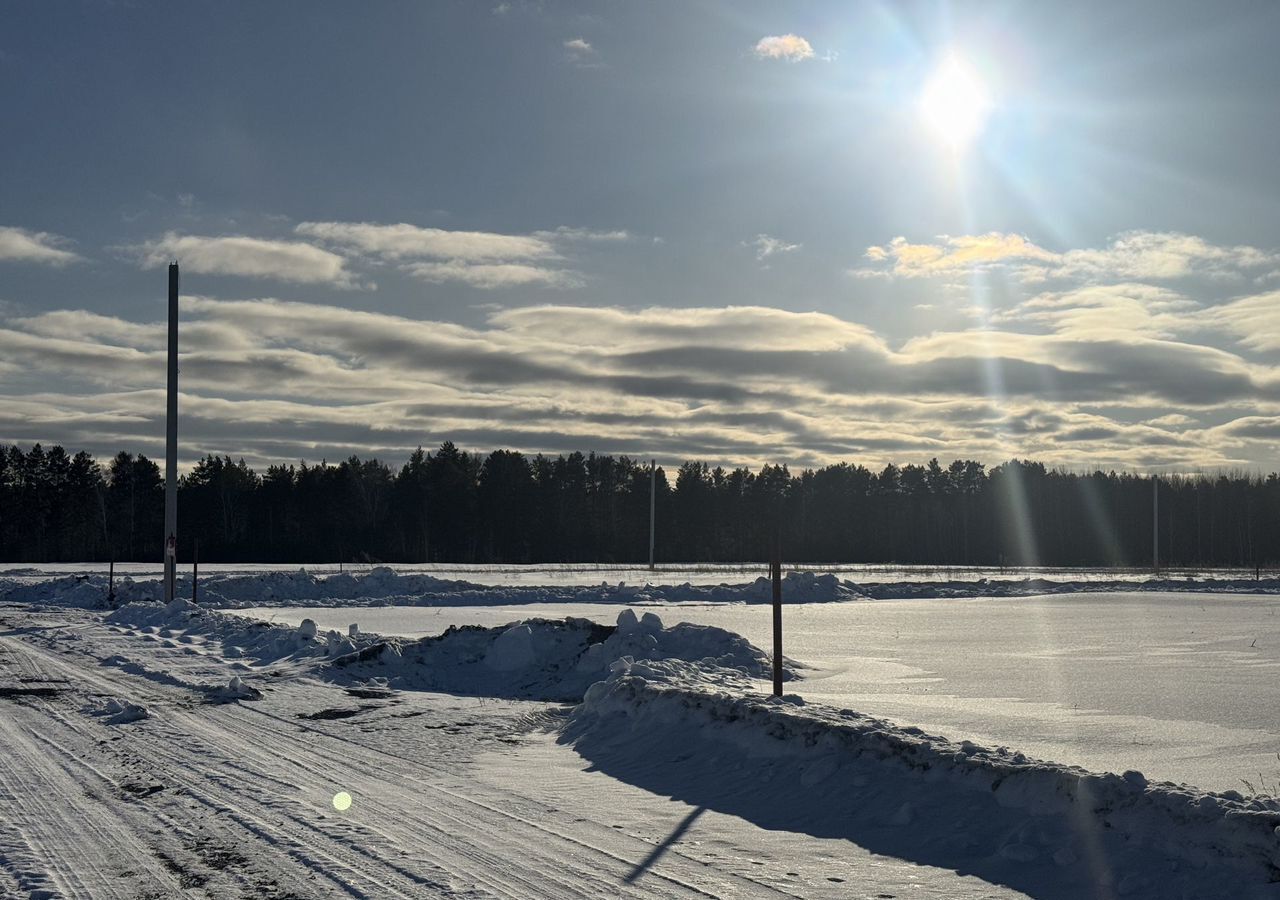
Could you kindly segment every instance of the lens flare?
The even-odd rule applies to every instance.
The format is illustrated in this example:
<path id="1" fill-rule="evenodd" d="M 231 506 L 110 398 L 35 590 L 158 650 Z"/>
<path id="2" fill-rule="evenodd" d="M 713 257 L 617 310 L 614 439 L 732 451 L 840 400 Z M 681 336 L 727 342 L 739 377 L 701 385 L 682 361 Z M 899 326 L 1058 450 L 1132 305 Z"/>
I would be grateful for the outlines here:
<path id="1" fill-rule="evenodd" d="M 332 804 L 337 811 L 345 811 L 351 807 L 352 803 L 352 796 L 347 792 L 343 791 L 333 795 Z"/>

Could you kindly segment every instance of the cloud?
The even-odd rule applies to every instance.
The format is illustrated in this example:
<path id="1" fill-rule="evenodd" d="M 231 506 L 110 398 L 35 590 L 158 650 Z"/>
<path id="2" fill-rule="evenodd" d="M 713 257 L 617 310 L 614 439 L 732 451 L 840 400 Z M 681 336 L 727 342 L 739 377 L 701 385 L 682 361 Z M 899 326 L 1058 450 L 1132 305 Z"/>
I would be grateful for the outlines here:
<path id="1" fill-rule="evenodd" d="M 566 288 L 581 287 L 584 283 L 581 277 L 571 271 L 513 263 L 475 264 L 457 260 L 442 262 L 423 262 L 407 264 L 401 268 L 409 274 L 425 282 L 436 283 L 456 282 L 482 289 L 494 289 L 510 287 L 535 286 Z"/>
<path id="2" fill-rule="evenodd" d="M 600 67 L 599 54 L 592 44 L 580 37 L 567 39 L 562 42 L 566 58 L 569 62 L 580 68 L 595 68 Z"/>
<path id="3" fill-rule="evenodd" d="M 630 240 L 627 231 L 600 231 L 562 226 L 554 230 L 521 235 L 421 227 L 407 223 L 391 224 L 334 222 L 304 222 L 296 226 L 295 232 L 347 252 L 360 254 L 376 262 L 390 262 L 414 278 L 431 283 L 458 283 L 485 290 L 527 286 L 568 289 L 582 286 L 586 281 L 580 273 L 565 267 L 560 245 L 577 242 L 604 243 Z"/>
<path id="4" fill-rule="evenodd" d="M 296 226 L 295 232 L 327 243 L 393 261 L 414 258 L 448 259 L 469 262 L 490 262 L 508 260 L 551 259 L 558 257 L 553 243 L 545 237 L 529 235 L 513 235 L 473 231 L 453 231 L 436 228 L 425 228 L 405 223 L 387 224 L 339 222 L 303 222 Z"/>
<path id="5" fill-rule="evenodd" d="M 809 466 L 846 458 L 872 465 L 941 456 L 998 462 L 1016 455 L 1067 465 L 1159 465 L 1185 469 L 1274 464 L 1274 426 L 1280 415 L 1280 369 L 1189 340 L 1164 315 L 1196 320 L 1205 310 L 1164 289 L 1131 285 L 1040 295 L 981 330 L 924 334 L 896 346 L 862 323 L 832 314 L 770 307 L 632 308 L 548 305 L 496 310 L 475 326 L 278 299 L 225 300 L 183 297 L 181 380 L 184 441 L 193 451 L 243 454 L 251 463 L 375 453 L 394 458 L 447 437 L 476 449 L 511 447 L 532 452 L 576 449 L 707 458 L 723 465 L 783 460 Z M 0 379 L 0 441 L 55 441 L 104 453 L 126 447 L 154 454 L 162 431 L 165 323 L 131 321 L 86 310 L 56 310 L 0 322 L 0 356 L 27 380 Z M 1128 317 L 1122 334 L 1108 336 L 1066 315 L 1073 310 L 1107 310 Z"/>
<path id="6" fill-rule="evenodd" d="M 177 259 L 185 271 L 201 274 L 228 275 L 270 279 L 301 284 L 323 284 L 346 289 L 373 285 L 360 285 L 346 266 L 346 261 L 342 256 L 304 242 L 262 239 L 239 235 L 223 236 L 182 235 L 168 231 L 164 236 L 122 249 L 136 256 L 144 269 L 157 268 Z"/>
<path id="7" fill-rule="evenodd" d="M 753 51 L 756 57 L 762 59 L 781 59 L 790 62 L 798 62 L 815 57 L 815 53 L 809 42 L 805 38 L 789 33 L 783 35 L 767 36 L 760 39 L 755 46 Z"/>
<path id="8" fill-rule="evenodd" d="M 1061 292 L 1042 293 L 1007 311 L 994 313 L 991 320 L 997 322 L 1042 325 L 1055 333 L 1081 339 L 1115 340 L 1119 338 L 1170 338 L 1183 333 L 1202 330 L 1195 317 L 1199 304 L 1168 288 L 1140 283 L 1124 283 L 1112 285 L 1093 285 Z"/>
<path id="9" fill-rule="evenodd" d="M 61 266 L 80 261 L 81 257 L 65 248 L 70 242 L 66 238 L 47 232 L 35 232 L 12 226 L 0 226 L 0 261 L 27 262 L 56 266 Z"/>
<path id="10" fill-rule="evenodd" d="M 1235 336 L 1243 346 L 1260 353 L 1280 351 L 1280 290 L 1242 298 L 1207 310 L 1200 317 L 1205 323 Z"/>
<path id="11" fill-rule="evenodd" d="M 1215 277 L 1240 277 L 1242 273 L 1280 263 L 1280 254 L 1248 246 L 1216 246 L 1199 237 L 1179 233 L 1133 231 L 1119 235 L 1107 247 L 1056 252 L 1041 247 L 1022 235 L 994 232 L 979 235 L 941 236 L 931 243 L 913 243 L 900 235 L 885 245 L 869 246 L 864 255 L 871 265 L 850 270 L 857 277 L 943 278 L 950 279 L 997 268 L 1007 269 L 1014 278 L 1028 284 L 1054 279 L 1094 283 L 1143 279 L 1170 280 L 1196 275 Z"/>
<path id="12" fill-rule="evenodd" d="M 1043 263 L 1056 261 L 1058 256 L 1038 246 L 1021 235 L 990 232 L 982 235 L 940 236 L 937 243 L 911 243 L 904 237 L 896 237 L 886 245 L 868 247 L 864 256 L 876 266 L 869 271 L 873 274 L 884 273 L 886 265 L 892 275 L 905 278 L 948 277 L 1010 263 Z"/>
<path id="13" fill-rule="evenodd" d="M 605 242 L 624 242 L 632 240 L 633 236 L 628 231 L 619 229 L 601 231 L 565 226 L 560 226 L 552 231 L 540 231 L 532 233 L 534 237 L 549 240 L 583 241 L 596 243 Z"/>
<path id="14" fill-rule="evenodd" d="M 1199 273 L 1220 276 L 1236 274 L 1243 270 L 1275 265 L 1280 258 L 1277 254 L 1249 246 L 1216 246 L 1196 236 L 1170 232 L 1129 232 L 1118 236 L 1107 248 L 1071 250 L 1061 255 L 1057 265 L 1048 267 L 1047 276 L 1057 278 L 1110 279 L 1176 279 Z"/>
<path id="15" fill-rule="evenodd" d="M 798 243 L 788 243 L 780 239 L 772 237 L 766 234 L 758 234 L 752 242 L 743 242 L 745 246 L 751 246 L 755 248 L 757 261 L 763 261 L 774 254 L 789 253 L 799 249 L 803 246 Z"/>

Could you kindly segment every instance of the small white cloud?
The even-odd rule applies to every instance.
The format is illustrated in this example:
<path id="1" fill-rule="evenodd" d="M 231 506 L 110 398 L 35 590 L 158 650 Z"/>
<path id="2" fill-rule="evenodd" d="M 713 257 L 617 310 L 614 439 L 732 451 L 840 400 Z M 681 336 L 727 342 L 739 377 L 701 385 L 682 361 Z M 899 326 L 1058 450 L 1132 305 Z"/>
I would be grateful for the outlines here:
<path id="1" fill-rule="evenodd" d="M 598 68 L 602 66 L 597 50 L 584 38 L 579 37 L 563 41 L 563 46 L 568 62 L 579 68 Z"/>
<path id="2" fill-rule="evenodd" d="M 560 226 L 553 231 L 544 231 L 534 232 L 534 237 L 551 240 L 560 239 L 576 241 L 597 242 L 624 242 L 632 239 L 632 235 L 626 230 L 597 231 L 567 226 Z"/>
<path id="3" fill-rule="evenodd" d="M 801 243 L 788 243 L 780 239 L 761 233 L 752 242 L 743 242 L 744 246 L 755 247 L 757 261 L 763 261 L 776 254 L 790 253 L 801 248 Z"/>
<path id="4" fill-rule="evenodd" d="M 64 247 L 70 242 L 66 238 L 47 232 L 34 232 L 22 228 L 7 226 L 0 226 L 0 261 L 15 261 L 60 266 L 78 261 L 82 258 Z"/>
<path id="5" fill-rule="evenodd" d="M 789 33 L 782 35 L 766 36 L 758 41 L 754 48 L 754 54 L 761 59 L 779 59 L 791 62 L 798 62 L 813 58 L 815 54 L 813 48 L 806 39 L 794 34 Z"/>
<path id="6" fill-rule="evenodd" d="M 475 264 L 460 260 L 450 260 L 443 262 L 430 262 L 412 263 L 401 267 L 404 271 L 421 280 L 434 283 L 455 282 L 482 289 L 497 289 L 509 287 L 534 286 L 574 288 L 583 284 L 581 276 L 569 270 L 547 268 L 519 263 L 503 263 Z"/>

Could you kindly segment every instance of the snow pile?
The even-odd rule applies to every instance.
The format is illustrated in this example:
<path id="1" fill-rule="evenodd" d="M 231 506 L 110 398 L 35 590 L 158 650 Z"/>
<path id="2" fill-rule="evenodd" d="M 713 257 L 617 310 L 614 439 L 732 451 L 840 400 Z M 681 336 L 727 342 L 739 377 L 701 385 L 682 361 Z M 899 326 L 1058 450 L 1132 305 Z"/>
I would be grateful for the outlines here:
<path id="1" fill-rule="evenodd" d="M 105 724 L 116 725 L 131 723 L 149 718 L 150 714 L 145 706 L 114 698 L 110 698 L 105 703 L 85 710 L 91 715 L 102 717 Z"/>
<path id="2" fill-rule="evenodd" d="M 92 609 L 103 608 L 107 605 L 108 590 L 105 578 L 99 579 L 93 576 L 69 575 L 61 577 L 28 583 L 9 582 L 7 586 L 0 583 L 0 601 L 7 602 Z"/>
<path id="3" fill-rule="evenodd" d="M 248 685 L 238 676 L 233 676 L 225 687 L 218 687 L 207 692 L 211 702 L 233 702 L 243 700 L 253 701 L 262 699 L 262 692 Z"/>
<path id="4" fill-rule="evenodd" d="M 381 641 L 333 661 L 354 679 L 385 678 L 391 687 L 452 692 L 472 695 L 578 701 L 590 685 L 607 676 L 616 660 L 699 660 L 708 668 L 728 670 L 743 681 L 771 676 L 770 657 L 743 638 L 720 628 L 682 623 L 667 628 L 652 612 L 639 617 L 629 608 L 619 614 L 617 626 L 602 625 L 580 617 L 561 620 L 533 619 L 496 628 L 473 626 L 452 627 L 439 636 L 409 642 Z M 795 677 L 795 665 L 787 662 L 786 677 Z"/>
<path id="5" fill-rule="evenodd" d="M 767 827 L 798 827 L 778 817 L 795 816 L 812 833 L 851 838 L 880 853 L 927 845 L 934 858 L 919 861 L 961 868 L 1013 885 L 1056 884 L 1061 895 L 1217 896 L 1226 877 L 1237 886 L 1268 884 L 1280 870 L 1280 800 L 1201 791 L 1184 785 L 1148 782 L 1140 773 L 1099 774 L 965 741 L 957 743 L 850 711 L 807 706 L 797 697 L 778 699 L 753 695 L 751 682 L 721 667 L 671 659 L 619 660 L 608 678 L 587 689 L 562 738 L 605 772 L 690 802 L 749 818 Z M 1080 886 L 1061 892 L 1075 878 Z"/>

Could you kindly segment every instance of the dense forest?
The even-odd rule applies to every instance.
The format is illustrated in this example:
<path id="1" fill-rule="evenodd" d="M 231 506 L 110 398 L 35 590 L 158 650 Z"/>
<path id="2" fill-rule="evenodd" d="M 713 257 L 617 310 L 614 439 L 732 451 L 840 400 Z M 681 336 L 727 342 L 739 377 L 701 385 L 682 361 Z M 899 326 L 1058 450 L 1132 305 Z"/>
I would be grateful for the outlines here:
<path id="1" fill-rule="evenodd" d="M 207 456 L 179 481 L 179 560 L 191 561 L 195 540 L 202 562 L 634 562 L 647 560 L 651 472 L 644 461 L 603 455 L 531 456 L 508 450 L 473 455 L 447 442 L 434 452 L 415 451 L 398 471 L 376 459 L 271 466 L 261 473 L 228 457 Z M 655 470 L 657 557 L 660 561 L 758 561 L 768 557 L 776 539 L 787 561 L 1013 565 L 1134 566 L 1152 561 L 1152 478 L 1117 472 L 1072 473 L 1017 460 L 989 469 L 975 461 L 887 467 L 878 472 L 847 462 L 792 474 L 785 465 L 727 470 L 691 460 L 678 467 L 672 483 L 663 467 Z M 0 446 L 0 562 L 160 560 L 163 516 L 163 475 L 156 462 L 123 451 L 102 466 L 89 455 L 39 446 Z M 1221 475 L 1206 477 L 1163 476 L 1158 483 L 1161 563 L 1190 566 L 1271 566 L 1280 561 L 1280 476 Z"/>

